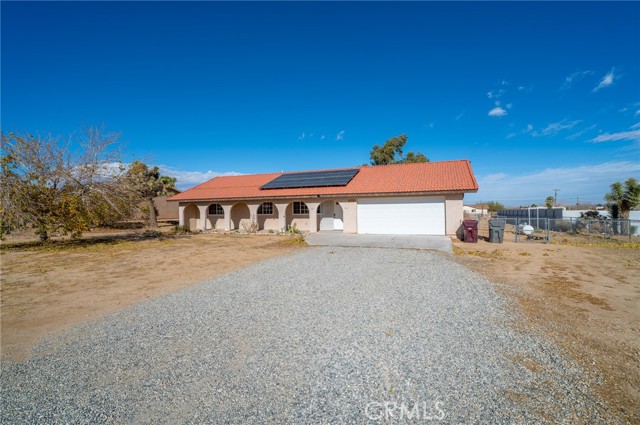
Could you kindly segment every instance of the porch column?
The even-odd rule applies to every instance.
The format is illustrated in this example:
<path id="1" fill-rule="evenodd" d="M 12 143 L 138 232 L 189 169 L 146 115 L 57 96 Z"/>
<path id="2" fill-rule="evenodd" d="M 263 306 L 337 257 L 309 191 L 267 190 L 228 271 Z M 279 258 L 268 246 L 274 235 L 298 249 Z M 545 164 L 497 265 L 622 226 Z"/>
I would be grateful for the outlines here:
<path id="1" fill-rule="evenodd" d="M 198 228 L 201 230 L 206 230 L 206 224 L 208 208 L 208 205 L 198 205 L 199 213 L 199 219 Z"/>
<path id="2" fill-rule="evenodd" d="M 286 211 L 288 204 L 289 203 L 279 204 L 274 203 L 274 205 L 278 211 L 279 225 L 280 232 L 284 232 L 287 230 L 286 227 Z"/>
<path id="3" fill-rule="evenodd" d="M 222 207 L 224 212 L 223 222 L 224 222 L 223 226 L 223 230 L 228 231 L 232 230 L 231 229 L 231 210 L 233 206 L 234 205 L 227 205 L 221 204 Z"/>
<path id="4" fill-rule="evenodd" d="M 257 216 L 257 211 L 261 203 L 247 203 L 250 213 L 250 219 L 253 225 L 258 223 Z"/>
<path id="5" fill-rule="evenodd" d="M 180 205 L 180 203 L 178 207 L 179 211 L 179 226 L 184 226 L 185 224 L 185 219 L 184 215 L 185 205 Z"/>
<path id="6" fill-rule="evenodd" d="M 320 202 L 305 202 L 308 208 L 309 212 L 309 232 L 314 233 L 318 232 L 318 221 L 317 219 L 318 215 L 317 213 Z"/>

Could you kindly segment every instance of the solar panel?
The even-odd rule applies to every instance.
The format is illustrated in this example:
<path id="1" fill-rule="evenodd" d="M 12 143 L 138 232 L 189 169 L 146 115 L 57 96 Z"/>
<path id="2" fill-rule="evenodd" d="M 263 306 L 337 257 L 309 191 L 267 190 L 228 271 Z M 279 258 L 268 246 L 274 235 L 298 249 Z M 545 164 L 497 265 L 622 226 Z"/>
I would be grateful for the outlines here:
<path id="1" fill-rule="evenodd" d="M 260 187 L 260 189 L 274 189 L 293 188 L 316 187 L 343 186 L 347 185 L 359 171 L 359 169 L 344 169 L 339 170 L 293 173 L 283 174 L 275 179 Z"/>

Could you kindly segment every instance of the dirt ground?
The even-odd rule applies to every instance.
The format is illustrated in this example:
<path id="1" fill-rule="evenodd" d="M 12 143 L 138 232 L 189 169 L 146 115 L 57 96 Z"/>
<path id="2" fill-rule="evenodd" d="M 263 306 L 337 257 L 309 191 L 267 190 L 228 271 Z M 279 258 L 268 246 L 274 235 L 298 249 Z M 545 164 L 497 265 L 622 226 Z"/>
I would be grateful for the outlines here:
<path id="1" fill-rule="evenodd" d="M 201 234 L 181 237 L 145 237 L 143 230 L 131 231 L 95 231 L 84 239 L 88 243 L 52 244 L 46 248 L 27 245 L 10 248 L 4 242 L 1 253 L 1 344 L 3 360 L 18 360 L 27 356 L 31 347 L 42 337 L 87 320 L 94 319 L 145 299 L 177 289 L 255 262 L 300 249 L 300 245 L 287 243 L 287 238 L 282 236 Z M 490 244 L 484 241 L 474 244 L 454 242 L 455 260 L 495 281 L 498 288 L 516 301 L 524 315 L 523 331 L 535 331 L 565 348 L 589 373 L 588 379 L 615 413 L 624 417 L 631 423 L 640 423 L 640 249 L 634 243 L 615 247 L 562 245 L 563 239 L 556 237 L 551 245 L 540 241 L 519 243 Z M 10 242 L 25 242 L 34 235 L 14 235 Z M 563 241 L 576 244 L 596 242 L 592 240 L 567 239 Z"/>
<path id="2" fill-rule="evenodd" d="M 607 403 L 612 412 L 632 423 L 640 423 L 640 245 L 631 243 L 599 246 L 579 246 L 595 242 L 594 240 L 560 237 L 556 237 L 551 245 L 542 241 L 508 242 L 501 244 L 491 244 L 483 240 L 475 244 L 454 242 L 455 260 L 495 281 L 502 292 L 515 299 L 526 320 L 522 324 L 523 330 L 536 332 L 551 339 L 574 357 L 589 374 L 586 378 Z M 480 231 L 480 236 L 489 236 Z"/>
<path id="3" fill-rule="evenodd" d="M 27 357 L 30 349 L 41 337 L 60 331 L 87 320 L 95 319 L 140 301 L 214 277 L 235 269 L 301 248 L 300 244 L 291 244 L 288 236 L 202 234 L 183 236 L 171 236 L 167 234 L 161 238 L 138 231 L 98 231 L 88 235 L 79 243 L 68 241 L 43 247 L 28 245 L 10 248 L 11 243 L 24 242 L 33 236 L 16 235 L 1 248 L 1 272 L 0 307 L 1 333 L 0 346 L 3 360 L 18 360 Z"/>

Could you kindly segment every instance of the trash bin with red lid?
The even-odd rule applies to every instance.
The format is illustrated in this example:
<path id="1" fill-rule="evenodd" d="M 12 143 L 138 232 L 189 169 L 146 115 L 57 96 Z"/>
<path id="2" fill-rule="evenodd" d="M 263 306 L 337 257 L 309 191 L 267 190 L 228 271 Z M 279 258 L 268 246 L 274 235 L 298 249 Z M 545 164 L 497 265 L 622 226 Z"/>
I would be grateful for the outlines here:
<path id="1" fill-rule="evenodd" d="M 477 243 L 478 239 L 478 220 L 463 220 L 464 242 L 469 243 Z"/>

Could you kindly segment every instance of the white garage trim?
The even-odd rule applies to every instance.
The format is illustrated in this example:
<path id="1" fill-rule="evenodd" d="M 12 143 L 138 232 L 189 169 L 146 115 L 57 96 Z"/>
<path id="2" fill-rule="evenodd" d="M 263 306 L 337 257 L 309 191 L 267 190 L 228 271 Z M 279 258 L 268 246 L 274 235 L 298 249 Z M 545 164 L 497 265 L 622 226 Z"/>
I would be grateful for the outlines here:
<path id="1" fill-rule="evenodd" d="M 369 234 L 408 234 L 431 235 L 445 235 L 445 200 L 441 197 L 422 197 L 420 198 L 368 198 L 358 199 L 357 213 L 358 233 Z"/>

